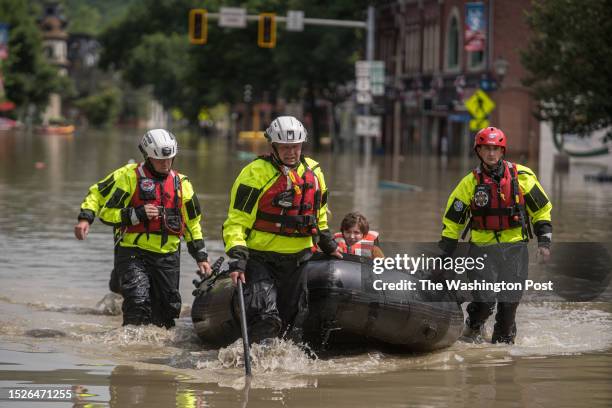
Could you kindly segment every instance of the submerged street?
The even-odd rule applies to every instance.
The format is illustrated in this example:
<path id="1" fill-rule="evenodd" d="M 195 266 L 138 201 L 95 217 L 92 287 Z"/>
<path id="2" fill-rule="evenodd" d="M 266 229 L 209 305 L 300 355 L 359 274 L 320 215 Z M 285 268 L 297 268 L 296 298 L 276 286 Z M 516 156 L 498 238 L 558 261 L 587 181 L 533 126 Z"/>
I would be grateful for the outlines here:
<path id="1" fill-rule="evenodd" d="M 201 406 L 324 406 L 332 403 L 336 406 L 452 406 L 456 405 L 608 407 L 612 401 L 609 385 L 612 374 L 612 305 L 608 302 L 525 302 L 517 309 L 518 336 L 516 346 L 457 343 L 447 349 L 424 355 L 397 355 L 369 349 L 353 354 L 313 359 L 292 343 L 280 342 L 264 352 L 254 347 L 254 378 L 249 389 L 244 389 L 240 343 L 218 350 L 203 346 L 194 333 L 189 313 L 193 297 L 191 280 L 196 277 L 194 264 L 183 247 L 180 288 L 184 310 L 175 328 L 168 331 L 155 327 L 122 327 L 114 302 L 101 302 L 107 293 L 113 253 L 111 229 L 96 220 L 86 241 L 77 241 L 72 234 L 80 204 L 89 186 L 131 159 L 141 160 L 136 146 L 142 131 L 113 129 L 105 132 L 84 130 L 70 136 L 15 133 L 0 134 L 0 387 L 15 387 L 23 383 L 79 385 L 89 390 L 76 407 L 87 403 L 116 406 L 184 407 Z M 395 164 L 390 156 L 374 156 L 371 163 L 352 153 L 308 152 L 323 167 L 330 192 L 331 229 L 337 231 L 343 214 L 358 209 L 368 217 L 371 228 L 381 232 L 381 243 L 436 242 L 440 237 L 442 213 L 452 187 L 477 163 L 471 159 L 407 156 Z M 555 242 L 611 242 L 612 184 L 587 182 L 583 176 L 600 172 L 602 164 L 572 163 L 568 172 L 557 171 L 545 161 L 541 169 L 526 162 L 536 173 L 552 200 Z M 189 176 L 202 206 L 204 232 L 213 261 L 224 254 L 220 228 L 227 213 L 231 183 L 258 148 L 244 146 L 238 151 L 221 138 L 202 138 L 177 131 L 180 152 L 173 166 Z"/>

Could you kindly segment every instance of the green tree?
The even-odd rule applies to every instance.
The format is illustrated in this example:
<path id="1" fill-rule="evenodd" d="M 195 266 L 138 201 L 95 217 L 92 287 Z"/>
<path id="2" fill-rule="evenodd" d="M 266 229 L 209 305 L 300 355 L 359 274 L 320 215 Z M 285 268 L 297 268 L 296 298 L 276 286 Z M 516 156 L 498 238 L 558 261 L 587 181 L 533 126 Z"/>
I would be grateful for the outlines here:
<path id="1" fill-rule="evenodd" d="M 95 36 L 100 32 L 102 17 L 98 9 L 92 7 L 85 4 L 79 4 L 72 8 L 68 8 L 68 24 L 67 31 L 71 33 L 87 34 Z"/>
<path id="2" fill-rule="evenodd" d="M 125 77 L 133 86 L 141 87 L 149 84 L 153 85 L 153 96 L 165 107 L 182 106 L 187 64 L 184 62 L 188 60 L 188 44 L 182 35 L 175 34 L 167 35 L 159 33 L 143 36 L 141 43 L 133 49 L 124 70 Z"/>
<path id="3" fill-rule="evenodd" d="M 337 86 L 354 78 L 354 63 L 365 38 L 363 30 L 307 26 L 304 32 L 287 32 L 282 23 L 277 26 L 277 48 L 264 49 L 257 47 L 257 24 L 251 23 L 244 29 L 219 28 L 215 21 L 208 21 L 208 42 L 205 46 L 189 45 L 187 39 L 187 18 L 190 8 L 205 8 L 210 12 L 217 12 L 221 4 L 247 7 L 248 13 L 273 12 L 280 16 L 285 15 L 288 9 L 301 9 L 310 17 L 346 19 L 365 21 L 366 0 L 338 0 L 332 3 L 321 0 L 304 1 L 250 0 L 243 4 L 216 1 L 170 0 L 159 3 L 152 0 L 145 0 L 137 5 L 133 5 L 123 19 L 107 29 L 100 37 L 103 45 L 102 65 L 122 70 L 127 80 L 136 85 L 150 84 L 154 86 L 154 93 L 166 108 L 177 107 L 193 122 L 201 106 L 242 102 L 244 86 L 249 83 L 253 88 L 254 101 L 260 100 L 267 94 L 270 101 L 281 95 L 291 100 L 306 100 L 305 108 L 312 113 L 315 139 L 319 134 L 315 98 L 326 98 L 335 102 Z"/>
<path id="4" fill-rule="evenodd" d="M 115 87 L 108 87 L 100 92 L 78 100 L 74 102 L 75 106 L 81 109 L 91 124 L 97 127 L 102 127 L 114 124 L 119 114 L 121 106 L 121 99 L 122 95 L 121 90 Z"/>
<path id="5" fill-rule="evenodd" d="M 531 87 L 539 103 L 538 115 L 542 119 L 552 121 L 559 132 L 585 134 L 612 125 L 612 82 L 608 71 L 612 65 L 612 6 L 608 0 L 593 0 L 586 2 L 579 0 L 540 0 L 535 2 L 527 20 L 534 34 L 527 48 L 522 54 L 522 60 L 529 73 L 525 81 L 526 85 Z"/>
<path id="6" fill-rule="evenodd" d="M 58 92 L 69 88 L 67 78 L 61 78 L 58 74 L 57 69 L 47 62 L 42 52 L 42 38 L 33 13 L 30 13 L 28 3 L 20 0 L 0 0 L 0 14 L 2 20 L 10 26 L 8 47 L 9 51 L 9 57 L 3 64 L 3 70 L 4 82 L 7 98 L 15 103 L 18 108 L 18 117 L 23 120 L 30 104 L 37 106 L 41 112 L 48 105 L 49 95 L 53 92 Z"/>

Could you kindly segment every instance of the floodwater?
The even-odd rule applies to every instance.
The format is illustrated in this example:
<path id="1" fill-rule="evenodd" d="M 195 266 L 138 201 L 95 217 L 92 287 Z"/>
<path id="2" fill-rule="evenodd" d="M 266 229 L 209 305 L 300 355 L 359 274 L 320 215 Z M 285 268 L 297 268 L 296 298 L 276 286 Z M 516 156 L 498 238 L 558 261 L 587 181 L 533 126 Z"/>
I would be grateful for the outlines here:
<path id="1" fill-rule="evenodd" d="M 608 302 L 524 302 L 519 309 L 517 345 L 474 345 L 458 343 L 445 350 L 423 355 L 397 355 L 371 350 L 349 355 L 313 359 L 292 343 L 281 342 L 266 350 L 254 349 L 254 378 L 245 386 L 239 343 L 217 351 L 199 343 L 189 319 L 195 265 L 184 249 L 182 260 L 181 292 L 184 303 L 183 315 L 174 329 L 121 327 L 121 317 L 114 313 L 117 305 L 105 298 L 112 261 L 112 240 L 110 229 L 96 220 L 86 241 L 75 241 L 72 231 L 80 203 L 90 185 L 137 155 L 138 130 L 80 133 L 70 137 L 0 133 L 0 406 L 227 407 L 325 406 L 436 407 L 459 406 L 612 407 L 612 305 Z M 314 156 L 322 163 L 331 193 L 332 227 L 337 227 L 344 213 L 358 208 L 371 219 L 371 227 L 382 232 L 383 239 L 396 242 L 437 241 L 441 229 L 440 218 L 450 190 L 475 163 L 471 160 L 406 157 L 399 163 L 388 157 L 375 157 L 368 165 L 352 154 L 321 153 Z M 602 171 L 601 165 L 572 164 L 569 172 L 554 172 L 550 165 L 540 177 L 554 205 L 555 240 L 611 242 L 612 185 L 584 182 L 584 175 Z M 219 232 L 227 210 L 229 189 L 240 168 L 250 160 L 250 155 L 230 149 L 225 141 L 179 134 L 180 152 L 174 166 L 189 176 L 202 203 L 207 243 L 213 259 L 223 254 Z M 10 388 L 49 387 L 71 389 L 79 398 L 61 401 L 19 401 L 7 399 Z M 416 191 L 387 181 L 419 186 Z"/>

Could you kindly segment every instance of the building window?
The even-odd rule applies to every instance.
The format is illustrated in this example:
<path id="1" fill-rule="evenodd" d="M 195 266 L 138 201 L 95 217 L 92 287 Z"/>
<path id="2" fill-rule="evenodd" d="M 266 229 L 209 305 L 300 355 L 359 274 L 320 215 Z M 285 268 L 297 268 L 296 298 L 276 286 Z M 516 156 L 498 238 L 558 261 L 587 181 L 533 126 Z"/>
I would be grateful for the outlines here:
<path id="1" fill-rule="evenodd" d="M 49 59 L 53 59 L 54 56 L 53 47 L 49 45 L 44 47 L 43 52 L 46 58 Z"/>
<path id="2" fill-rule="evenodd" d="M 412 26 L 407 28 L 407 33 L 405 39 L 405 66 L 407 72 L 418 72 L 420 69 L 420 32 L 418 26 Z"/>
<path id="3" fill-rule="evenodd" d="M 456 71 L 460 69 L 460 65 L 461 40 L 459 18 L 457 8 L 453 8 L 449 20 L 447 27 L 446 46 L 446 70 Z"/>
<path id="4" fill-rule="evenodd" d="M 476 70 L 484 68 L 484 51 L 477 51 L 473 52 L 469 52 L 468 55 L 468 68 L 471 70 Z"/>
<path id="5" fill-rule="evenodd" d="M 424 42 L 423 65 L 423 72 L 436 72 L 439 68 L 439 25 L 437 24 L 430 24 L 425 26 L 424 31 Z"/>

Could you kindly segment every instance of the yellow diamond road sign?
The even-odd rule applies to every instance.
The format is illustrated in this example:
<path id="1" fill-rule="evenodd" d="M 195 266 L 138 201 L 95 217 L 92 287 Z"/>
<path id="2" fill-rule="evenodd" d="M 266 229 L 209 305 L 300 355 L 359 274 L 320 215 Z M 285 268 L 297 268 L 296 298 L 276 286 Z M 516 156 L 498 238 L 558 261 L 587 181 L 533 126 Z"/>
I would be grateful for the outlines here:
<path id="1" fill-rule="evenodd" d="M 489 126 L 490 122 L 485 118 L 481 118 L 477 119 L 471 119 L 470 122 L 470 130 L 473 131 L 479 131 L 479 130 Z"/>
<path id="2" fill-rule="evenodd" d="M 468 111 L 475 119 L 486 118 L 491 111 L 495 108 L 495 104 L 483 90 L 479 89 L 464 103 Z"/>

